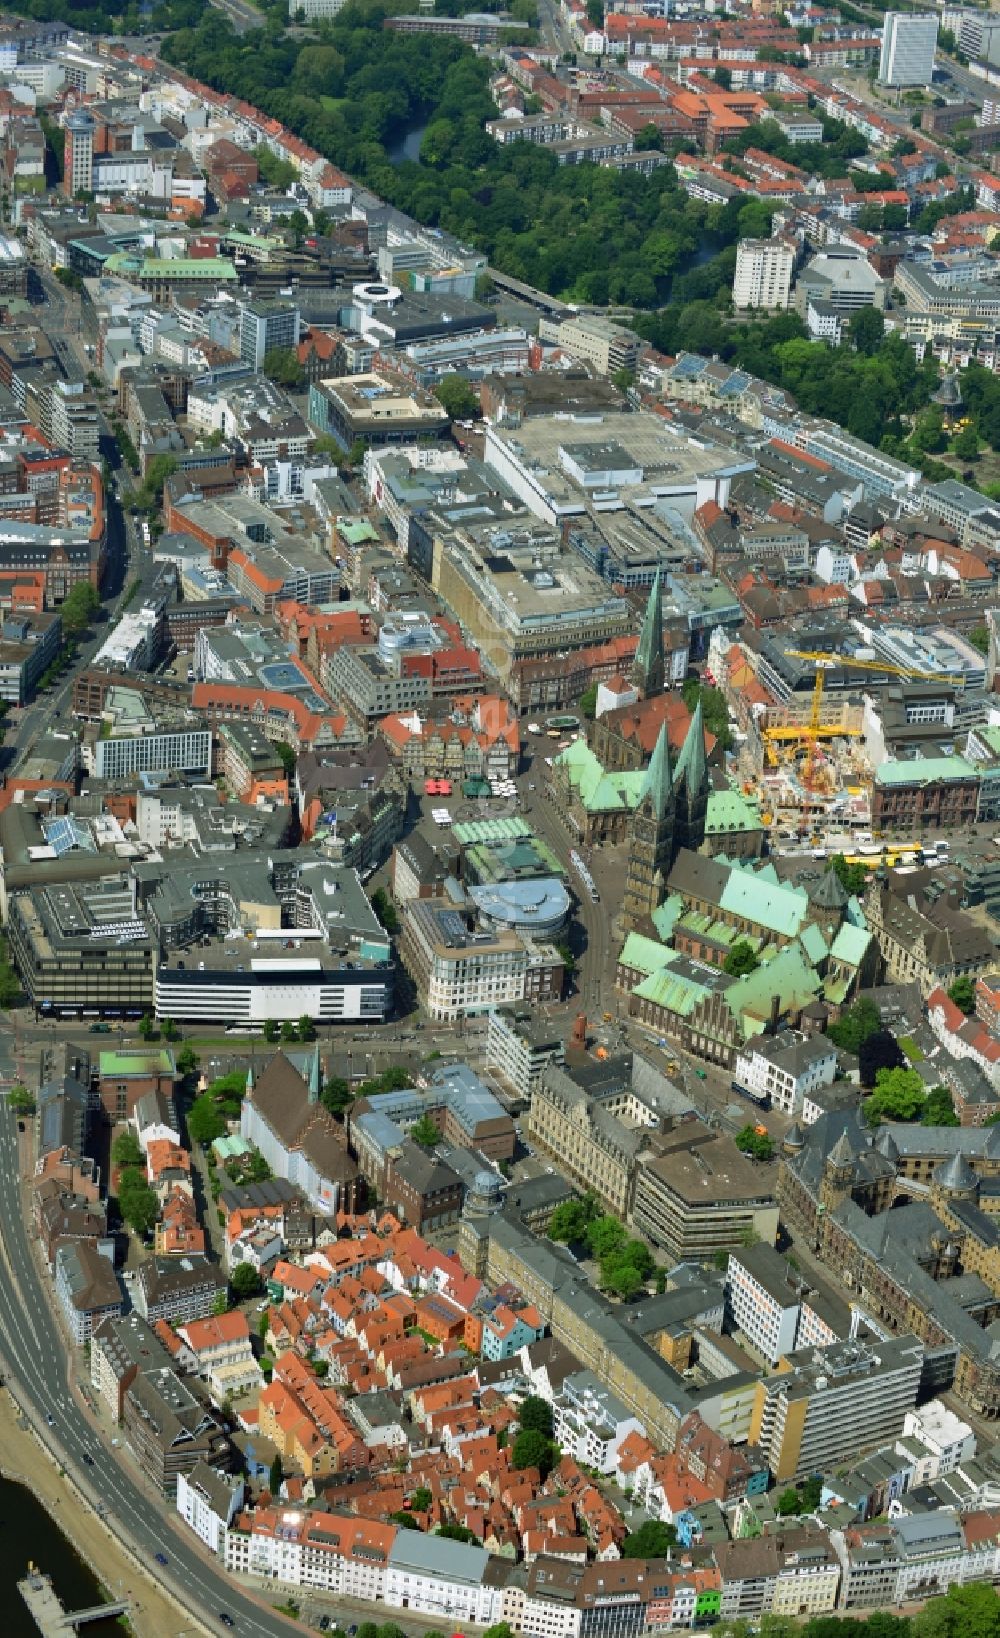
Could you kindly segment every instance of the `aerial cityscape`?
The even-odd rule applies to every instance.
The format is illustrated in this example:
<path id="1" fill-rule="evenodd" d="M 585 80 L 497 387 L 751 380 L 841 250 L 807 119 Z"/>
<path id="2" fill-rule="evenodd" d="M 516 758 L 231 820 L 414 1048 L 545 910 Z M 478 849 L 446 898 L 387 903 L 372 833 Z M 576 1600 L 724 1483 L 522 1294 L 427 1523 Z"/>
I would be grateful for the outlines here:
<path id="1" fill-rule="evenodd" d="M 27 1 L 0 17 L 0 1534 L 11 1638 L 128 1630 L 140 1638 L 326 1631 L 338 1638 L 646 1638 L 695 1628 L 734 1638 L 1000 1638 L 1000 12 L 963 5 L 889 10 L 868 0 L 510 0 L 470 13 L 456 0 Z"/>

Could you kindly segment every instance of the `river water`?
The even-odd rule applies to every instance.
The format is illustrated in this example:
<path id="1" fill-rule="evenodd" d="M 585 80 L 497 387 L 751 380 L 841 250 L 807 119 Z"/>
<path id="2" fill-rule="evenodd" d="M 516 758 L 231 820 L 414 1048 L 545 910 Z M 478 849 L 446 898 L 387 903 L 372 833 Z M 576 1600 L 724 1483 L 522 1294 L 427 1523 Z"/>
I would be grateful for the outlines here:
<path id="1" fill-rule="evenodd" d="M 421 143 L 426 128 L 424 124 L 409 131 L 391 147 L 386 151 L 391 164 L 397 165 L 409 160 L 415 162 L 419 161 Z"/>
<path id="2" fill-rule="evenodd" d="M 0 1587 L 5 1587 L 3 1627 L 4 1638 L 37 1638 L 37 1629 L 16 1587 L 16 1583 L 26 1572 L 29 1561 L 52 1577 L 55 1590 L 68 1611 L 79 1610 L 101 1602 L 101 1590 L 97 1580 L 71 1547 L 42 1506 L 24 1486 L 0 1478 Z M 115 1621 L 88 1624 L 86 1631 L 90 1638 L 121 1638 L 122 1629 Z M 71 1505 L 71 1493 L 67 1487 L 66 1504 Z M 119 1596 L 116 1587 L 108 1590 L 110 1595 Z"/>

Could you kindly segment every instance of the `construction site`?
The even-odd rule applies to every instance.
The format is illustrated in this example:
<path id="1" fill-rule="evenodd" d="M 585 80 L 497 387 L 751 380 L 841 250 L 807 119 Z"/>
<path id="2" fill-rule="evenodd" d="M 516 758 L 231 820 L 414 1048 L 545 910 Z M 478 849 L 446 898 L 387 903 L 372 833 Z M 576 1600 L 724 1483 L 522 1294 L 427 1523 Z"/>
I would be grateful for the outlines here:
<path id="1" fill-rule="evenodd" d="M 763 821 L 773 838 L 844 853 L 855 862 L 872 865 L 885 855 L 885 847 L 876 843 L 871 829 L 873 768 L 870 719 L 863 688 L 826 687 L 830 671 L 858 673 L 859 686 L 868 672 L 883 680 L 900 679 L 955 687 L 955 678 L 888 663 L 882 659 L 786 647 L 781 653 L 815 669 L 810 692 L 785 691 L 785 697 L 777 700 L 773 668 L 747 645 L 720 640 L 709 649 L 708 675 L 726 695 L 735 725 L 735 769 L 743 794 L 758 801 Z M 893 838 L 889 863 L 910 863 L 919 848 Z"/>

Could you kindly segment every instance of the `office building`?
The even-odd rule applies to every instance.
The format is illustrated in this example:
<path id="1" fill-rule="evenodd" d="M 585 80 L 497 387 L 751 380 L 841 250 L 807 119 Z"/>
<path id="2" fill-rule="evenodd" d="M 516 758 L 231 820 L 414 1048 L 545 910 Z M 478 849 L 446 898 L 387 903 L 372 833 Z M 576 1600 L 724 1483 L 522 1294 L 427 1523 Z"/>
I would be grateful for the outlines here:
<path id="1" fill-rule="evenodd" d="M 45 1015 L 78 1015 L 81 1011 L 138 1017 L 149 1008 L 152 995 L 153 952 L 146 926 L 136 915 L 132 887 L 128 877 L 117 875 L 98 880 L 73 880 L 16 894 L 9 902 L 8 931 L 11 955 L 31 1003 Z M 72 847 L 73 820 L 59 819 L 57 838 L 49 843 L 57 848 L 64 834 L 67 849 Z"/>
<path id="2" fill-rule="evenodd" d="M 148 1324 L 136 1312 L 123 1316 L 105 1318 L 94 1326 L 91 1339 L 90 1370 L 91 1387 L 104 1402 L 115 1423 L 121 1422 L 126 1391 L 140 1372 L 170 1368 L 170 1358 L 164 1346 Z"/>
<path id="3" fill-rule="evenodd" d="M 63 189 L 70 198 L 82 192 L 92 192 L 93 174 L 94 144 L 96 125 L 94 117 L 87 109 L 80 107 L 71 113 L 65 122 Z"/>
<path id="4" fill-rule="evenodd" d="M 300 320 L 298 307 L 288 302 L 257 301 L 248 303 L 240 308 L 239 349 L 241 362 L 256 371 L 260 369 L 267 352 L 298 347 Z"/>
<path id="5" fill-rule="evenodd" d="M 118 779 L 148 772 L 176 771 L 210 777 L 212 770 L 212 735 L 209 730 L 192 728 L 170 732 L 157 732 L 100 739 L 94 744 L 94 775 L 100 779 Z"/>
<path id="6" fill-rule="evenodd" d="M 219 1469 L 228 1461 L 228 1440 L 213 1411 L 170 1369 L 139 1372 L 125 1393 L 123 1420 L 124 1438 L 145 1476 L 168 1500 L 175 1501 L 179 1475 L 189 1474 L 202 1462 Z"/>
<path id="7" fill-rule="evenodd" d="M 553 945 L 538 944 L 514 931 L 471 931 L 461 910 L 428 900 L 411 900 L 405 907 L 400 951 L 418 988 L 429 1017 L 444 1021 L 486 1013 L 498 1006 L 525 1001 L 557 1000 L 561 997 L 564 973 L 563 960 Z"/>
<path id="8" fill-rule="evenodd" d="M 737 310 L 753 309 L 784 310 L 788 305 L 795 257 L 792 245 L 783 239 L 744 239 L 738 243 L 732 302 Z"/>
<path id="9" fill-rule="evenodd" d="M 530 1097 L 545 1067 L 550 1061 L 560 1065 L 564 1061 L 565 1049 L 561 1033 L 544 1019 L 538 1018 L 533 1013 L 502 1007 L 490 1012 L 488 1024 L 486 1054 L 488 1066 L 523 1099 Z"/>
<path id="10" fill-rule="evenodd" d="M 85 1241 L 74 1241 L 58 1246 L 55 1257 L 55 1292 L 66 1324 L 76 1345 L 82 1346 L 90 1341 L 94 1329 L 104 1320 L 120 1316 L 123 1310 L 122 1294 L 111 1257 L 104 1255 L 95 1244 Z"/>
<path id="11" fill-rule="evenodd" d="M 894 87 L 929 86 L 932 81 L 939 20 L 935 14 L 907 14 L 889 11 L 885 13 L 878 77 L 881 84 Z"/>
<path id="12" fill-rule="evenodd" d="M 757 1384 L 749 1440 L 761 1447 L 776 1482 L 792 1481 L 826 1471 L 865 1448 L 876 1448 L 901 1433 L 908 1413 L 914 1409 L 924 1361 L 924 1346 L 914 1335 L 902 1336 L 870 1344 L 854 1339 L 823 1348 L 806 1348 L 786 1357 L 787 1368 Z"/>
<path id="13" fill-rule="evenodd" d="M 451 427 L 449 417 L 436 398 L 401 375 L 384 369 L 363 374 L 315 382 L 309 389 L 308 421 L 317 431 L 334 437 L 343 448 L 348 450 L 358 441 L 373 447 L 402 443 L 409 444 L 427 436 L 443 437 Z"/>
<path id="14" fill-rule="evenodd" d="M 771 1246 L 759 1244 L 731 1251 L 726 1273 L 726 1303 L 728 1323 L 773 1367 L 784 1356 L 809 1345 L 828 1346 L 848 1335 L 852 1321 L 848 1305 L 835 1301 L 819 1302 L 814 1292 L 807 1298 L 808 1286 L 792 1265 Z"/>
<path id="15" fill-rule="evenodd" d="M 751 1237 L 773 1246 L 777 1234 L 778 1210 L 771 1188 L 762 1182 L 752 1162 L 742 1155 L 728 1135 L 710 1131 L 706 1126 L 686 1124 L 671 1133 L 658 1135 L 651 1145 L 651 1155 L 638 1166 L 632 1218 L 637 1229 L 677 1260 L 709 1260 L 719 1252 L 734 1249 Z"/>

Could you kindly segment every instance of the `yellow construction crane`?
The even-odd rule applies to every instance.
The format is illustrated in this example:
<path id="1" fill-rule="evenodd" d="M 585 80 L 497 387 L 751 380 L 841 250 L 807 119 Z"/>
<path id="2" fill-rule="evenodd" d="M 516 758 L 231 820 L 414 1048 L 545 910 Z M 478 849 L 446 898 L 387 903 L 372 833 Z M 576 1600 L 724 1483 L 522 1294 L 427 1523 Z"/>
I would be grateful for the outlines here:
<path id="1" fill-rule="evenodd" d="M 803 781 L 809 789 L 814 776 L 816 747 L 820 738 L 830 737 L 831 730 L 822 728 L 821 718 L 825 673 L 826 669 L 841 666 L 849 668 L 866 669 L 929 682 L 942 682 L 964 688 L 964 678 L 926 672 L 918 668 L 898 666 L 880 661 L 859 659 L 839 654 L 785 649 L 786 656 L 813 662 L 816 668 L 809 721 L 798 736 L 810 746 Z"/>

